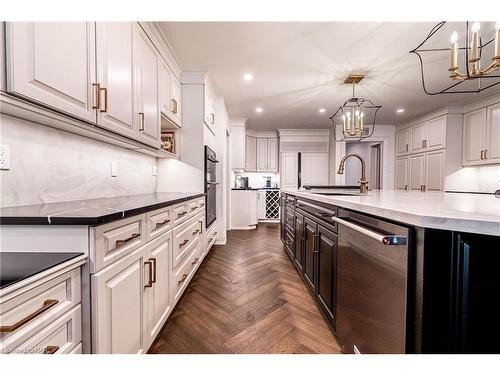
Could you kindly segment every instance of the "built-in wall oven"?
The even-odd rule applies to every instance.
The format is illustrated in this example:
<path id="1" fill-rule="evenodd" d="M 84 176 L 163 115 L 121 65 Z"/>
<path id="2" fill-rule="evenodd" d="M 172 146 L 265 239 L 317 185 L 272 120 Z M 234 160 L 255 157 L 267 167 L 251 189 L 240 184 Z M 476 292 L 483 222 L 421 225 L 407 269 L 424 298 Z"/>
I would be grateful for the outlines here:
<path id="1" fill-rule="evenodd" d="M 218 184 L 216 181 L 216 166 L 218 162 L 216 158 L 216 153 L 211 149 L 205 145 L 205 177 L 206 211 L 206 229 L 216 220 L 216 187 Z"/>
<path id="2" fill-rule="evenodd" d="M 336 332 L 345 352 L 350 353 L 406 353 L 407 329 L 408 266 L 411 260 L 408 243 L 409 229 L 389 222 L 340 208 L 338 215 L 332 218 L 338 225 L 337 292 L 336 319 Z"/>

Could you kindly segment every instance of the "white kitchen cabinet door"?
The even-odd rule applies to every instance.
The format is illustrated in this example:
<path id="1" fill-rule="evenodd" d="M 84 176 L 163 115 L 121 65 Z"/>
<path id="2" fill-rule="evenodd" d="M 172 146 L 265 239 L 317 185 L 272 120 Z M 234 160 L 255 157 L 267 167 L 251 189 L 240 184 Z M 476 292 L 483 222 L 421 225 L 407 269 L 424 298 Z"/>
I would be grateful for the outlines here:
<path id="1" fill-rule="evenodd" d="M 99 272 L 91 276 L 92 304 L 92 327 L 93 353 L 104 354 L 130 354 L 143 353 L 147 348 L 146 321 L 145 316 L 146 310 L 145 285 L 150 276 L 145 264 L 147 252 L 146 246 L 144 246 Z"/>
<path id="2" fill-rule="evenodd" d="M 276 139 L 268 139 L 267 148 L 267 171 L 272 172 L 278 172 L 279 159 L 278 152 L 278 140 Z"/>
<path id="3" fill-rule="evenodd" d="M 180 82 L 174 74 L 170 70 L 170 95 L 172 120 L 180 127 L 182 126 L 182 87 Z"/>
<path id="4" fill-rule="evenodd" d="M 16 95 L 29 99 L 78 118 L 96 124 L 96 111 L 93 107 L 96 99 L 94 86 L 96 73 L 95 68 L 95 23 L 91 22 L 7 22 L 6 27 L 7 91 Z"/>
<path id="5" fill-rule="evenodd" d="M 174 104 L 171 100 L 171 73 L 169 68 L 166 62 L 161 58 L 159 58 L 159 62 L 158 83 L 159 87 L 158 89 L 160 110 L 162 114 L 166 116 L 170 119 L 173 120 L 172 112 Z"/>
<path id="6" fill-rule="evenodd" d="M 281 158 L 280 179 L 282 188 L 298 188 L 298 153 L 294 152 L 281 152 Z"/>
<path id="7" fill-rule="evenodd" d="M 483 155 L 483 151 L 486 147 L 486 128 L 487 112 L 485 108 L 479 110 L 464 114 L 463 131 L 463 165 L 467 165 L 480 164 L 484 163 L 482 156 Z"/>
<path id="8" fill-rule="evenodd" d="M 133 43 L 135 22 L 99 22 L 96 26 L 96 46 L 97 80 L 99 86 L 95 88 L 99 93 L 99 104 L 97 110 L 97 125 L 101 127 L 130 138 L 137 138 L 138 128 L 139 123 L 134 110 Z"/>
<path id="9" fill-rule="evenodd" d="M 426 158 L 425 165 L 426 171 L 425 186 L 425 190 L 439 191 L 443 190 L 444 181 L 445 155 L 445 151 L 443 150 L 441 151 L 435 151 L 426 153 Z"/>
<path id="10" fill-rule="evenodd" d="M 135 83 L 135 107 L 137 110 L 136 117 L 139 123 L 139 135 L 138 140 L 154 147 L 159 147 L 160 127 L 160 119 L 158 93 L 158 56 L 154 47 L 148 37 L 139 26 L 135 34 L 134 57 Z"/>
<path id="11" fill-rule="evenodd" d="M 209 128 L 212 128 L 215 124 L 215 115 L 213 99 L 209 92 L 209 90 L 206 86 L 205 88 L 204 105 L 204 121 Z"/>
<path id="12" fill-rule="evenodd" d="M 328 153 L 301 153 L 301 182 L 302 186 L 309 185 L 328 185 Z"/>
<path id="13" fill-rule="evenodd" d="M 425 158 L 426 160 L 425 154 L 414 155 L 409 157 L 409 162 L 410 190 L 422 190 L 425 183 Z"/>
<path id="14" fill-rule="evenodd" d="M 442 116 L 429 121 L 425 124 L 427 125 L 425 143 L 425 149 L 428 151 L 445 148 L 446 146 L 446 116 Z"/>
<path id="15" fill-rule="evenodd" d="M 245 148 L 245 170 L 248 171 L 256 171 L 257 169 L 257 139 L 254 137 L 246 135 L 245 140 L 246 143 Z"/>
<path id="16" fill-rule="evenodd" d="M 424 142 L 426 139 L 427 133 L 426 131 L 427 127 L 425 123 L 424 124 L 418 125 L 411 128 L 411 145 L 410 143 L 411 152 L 418 152 L 425 151 Z"/>
<path id="17" fill-rule="evenodd" d="M 404 157 L 396 159 L 396 189 L 399 189 L 408 190 L 408 185 L 409 163 L 409 158 L 407 157 Z"/>
<path id="18" fill-rule="evenodd" d="M 258 219 L 266 219 L 266 191 L 264 190 L 259 190 L 258 193 Z"/>
<path id="19" fill-rule="evenodd" d="M 147 319 L 148 347 L 150 346 L 160 331 L 172 309 L 172 304 L 170 289 L 170 262 L 172 251 L 172 232 L 169 231 L 148 244 L 148 253 L 147 260 L 153 262 L 152 269 L 153 267 L 153 284 L 151 288 L 146 288 L 147 298 Z"/>
<path id="20" fill-rule="evenodd" d="M 397 156 L 404 155 L 408 154 L 409 148 L 410 133 L 410 129 L 405 129 L 398 131 L 396 134 L 396 154 Z"/>
<path id="21" fill-rule="evenodd" d="M 485 149 L 485 156 L 488 163 L 500 163 L 500 103 L 495 105 L 488 107 L 487 114 L 487 145 Z"/>
<path id="22" fill-rule="evenodd" d="M 268 170 L 268 139 L 264 138 L 257 138 L 257 171 L 260 172 L 267 172 Z"/>

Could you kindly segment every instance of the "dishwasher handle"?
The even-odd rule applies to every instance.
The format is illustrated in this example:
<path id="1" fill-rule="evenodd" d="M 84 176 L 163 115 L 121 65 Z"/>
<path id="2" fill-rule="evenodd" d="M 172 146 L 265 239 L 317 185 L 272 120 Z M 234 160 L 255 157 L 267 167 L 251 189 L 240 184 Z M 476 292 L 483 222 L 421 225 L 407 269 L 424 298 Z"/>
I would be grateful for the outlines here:
<path id="1" fill-rule="evenodd" d="M 359 225 L 335 216 L 333 216 L 332 219 L 333 221 L 350 228 L 375 240 L 380 243 L 384 245 L 407 245 L 407 237 L 398 235 L 385 235 L 363 227 Z"/>

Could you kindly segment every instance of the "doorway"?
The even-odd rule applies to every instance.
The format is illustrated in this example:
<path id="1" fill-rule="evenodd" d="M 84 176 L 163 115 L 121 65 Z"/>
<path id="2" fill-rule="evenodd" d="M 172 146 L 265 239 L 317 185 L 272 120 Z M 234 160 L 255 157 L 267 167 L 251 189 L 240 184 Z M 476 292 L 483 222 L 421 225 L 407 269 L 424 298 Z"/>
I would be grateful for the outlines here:
<path id="1" fill-rule="evenodd" d="M 371 185 L 372 189 L 379 190 L 381 187 L 381 144 L 379 143 L 370 146 L 370 169 Z"/>

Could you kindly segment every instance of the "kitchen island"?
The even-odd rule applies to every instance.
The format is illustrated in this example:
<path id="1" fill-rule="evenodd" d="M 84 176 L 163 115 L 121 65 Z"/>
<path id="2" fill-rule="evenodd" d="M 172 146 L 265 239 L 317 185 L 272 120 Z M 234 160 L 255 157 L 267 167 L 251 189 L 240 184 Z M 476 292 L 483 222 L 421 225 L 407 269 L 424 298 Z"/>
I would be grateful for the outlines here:
<path id="1" fill-rule="evenodd" d="M 499 335 L 500 331 L 496 324 L 496 301 L 492 296 L 500 294 L 500 278 L 495 266 L 500 260 L 500 200 L 493 195 L 432 192 L 372 191 L 362 197 L 357 190 L 320 190 L 306 191 L 294 189 L 284 189 L 281 200 L 281 237 L 288 255 L 329 321 L 345 352 L 378 353 L 500 353 Z"/>

